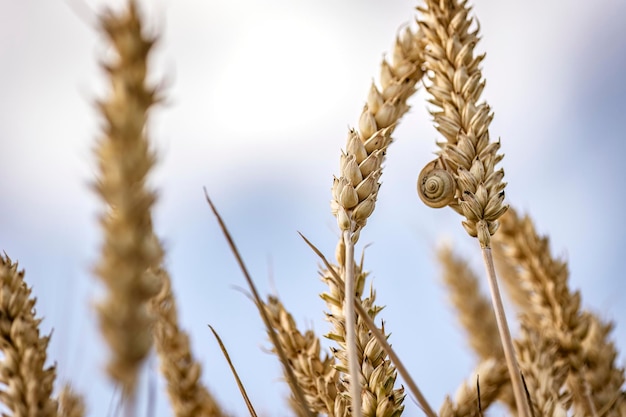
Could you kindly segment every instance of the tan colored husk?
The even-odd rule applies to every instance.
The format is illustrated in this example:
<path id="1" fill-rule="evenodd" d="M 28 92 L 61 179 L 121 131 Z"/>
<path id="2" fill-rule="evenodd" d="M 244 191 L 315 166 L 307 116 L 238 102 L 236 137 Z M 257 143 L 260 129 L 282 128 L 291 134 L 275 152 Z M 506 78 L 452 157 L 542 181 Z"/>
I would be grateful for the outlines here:
<path id="1" fill-rule="evenodd" d="M 46 366 L 46 351 L 51 336 L 40 337 L 39 325 L 42 319 L 35 317 L 35 298 L 31 296 L 31 290 L 24 280 L 24 271 L 18 271 L 18 265 L 5 255 L 0 255 L 0 334 L 2 357 L 0 363 L 0 400 L 14 416 L 35 417 L 55 417 L 57 413 L 57 402 L 51 396 L 56 375 L 55 366 Z"/>
<path id="2" fill-rule="evenodd" d="M 153 272 L 158 276 L 162 283 L 161 291 L 151 300 L 150 309 L 156 317 L 153 332 L 156 349 L 160 362 L 161 371 L 167 383 L 167 390 L 175 417 L 223 417 L 227 415 L 217 401 L 200 380 L 202 373 L 202 366 L 192 355 L 188 334 L 179 327 L 178 320 L 177 304 L 171 288 L 171 278 L 165 269 L 160 268 Z"/>
<path id="3" fill-rule="evenodd" d="M 500 146 L 499 142 L 490 142 L 488 129 L 493 116 L 488 105 L 479 99 L 485 84 L 479 66 L 485 55 L 474 56 L 474 48 L 478 41 L 478 30 L 469 32 L 473 19 L 469 18 L 469 8 L 467 2 L 426 0 L 426 7 L 418 7 L 420 14 L 419 26 L 424 35 L 424 58 L 429 82 L 426 89 L 432 96 L 429 102 L 436 107 L 431 112 L 438 131 L 443 135 L 445 140 L 438 143 L 440 154 L 457 184 L 456 202 L 450 206 L 464 216 L 463 226 L 471 236 L 477 237 L 482 247 L 490 247 L 490 238 L 498 227 L 497 220 L 507 209 L 503 204 L 504 194 L 503 170 L 495 171 L 495 166 L 503 157 L 497 153 Z"/>
<path id="4" fill-rule="evenodd" d="M 311 329 L 303 333 L 299 331 L 293 318 L 278 298 L 270 295 L 265 307 L 273 327 L 277 332 L 279 340 L 296 376 L 298 382 L 304 393 L 312 411 L 334 417 L 334 406 L 339 378 L 339 372 L 335 369 L 333 357 L 326 355 L 322 356 L 321 351 L 320 340 Z M 289 400 L 294 412 L 300 414 L 302 409 L 292 394 Z"/>
<path id="5" fill-rule="evenodd" d="M 100 218 L 104 236 L 100 259 L 95 268 L 96 274 L 106 287 L 106 298 L 97 303 L 97 307 L 102 334 L 111 351 L 107 368 L 109 375 L 121 386 L 126 397 L 133 396 L 138 370 L 152 346 L 151 327 L 154 319 L 147 311 L 147 301 L 159 292 L 159 280 L 147 271 L 150 267 L 160 265 L 162 250 L 152 231 L 151 209 L 156 199 L 156 194 L 146 186 L 146 179 L 155 162 L 155 156 L 149 145 L 145 132 L 149 110 L 158 101 L 155 88 L 146 86 L 147 61 L 155 39 L 145 35 L 135 1 L 129 1 L 127 9 L 117 13 L 107 9 L 100 17 L 100 29 L 112 46 L 116 56 L 102 65 L 109 78 L 111 91 L 107 99 L 97 103 L 104 123 L 95 151 L 98 160 L 99 174 L 94 186 L 105 205 Z"/>
<path id="6" fill-rule="evenodd" d="M 69 384 L 65 384 L 58 396 L 58 413 L 59 417 L 84 417 L 86 414 L 86 407 L 84 398 L 73 390 Z"/>
<path id="7" fill-rule="evenodd" d="M 449 246 L 440 246 L 437 252 L 438 259 L 443 269 L 443 280 L 447 287 L 449 298 L 457 312 L 457 317 L 464 328 L 470 345 L 481 361 L 491 358 L 503 360 L 504 356 L 496 322 L 491 303 L 481 293 L 478 279 L 465 260 L 456 255 Z"/>

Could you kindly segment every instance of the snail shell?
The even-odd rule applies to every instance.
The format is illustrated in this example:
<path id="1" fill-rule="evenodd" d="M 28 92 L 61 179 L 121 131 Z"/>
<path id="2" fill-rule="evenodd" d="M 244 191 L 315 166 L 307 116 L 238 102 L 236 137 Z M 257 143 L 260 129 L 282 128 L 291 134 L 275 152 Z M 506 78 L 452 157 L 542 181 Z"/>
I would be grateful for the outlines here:
<path id="1" fill-rule="evenodd" d="M 418 178 L 417 187 L 418 195 L 423 202 L 430 207 L 435 208 L 442 208 L 456 201 L 455 196 L 457 188 L 455 179 L 451 173 L 445 169 L 442 161 L 438 159 L 427 164 L 420 173 Z"/>

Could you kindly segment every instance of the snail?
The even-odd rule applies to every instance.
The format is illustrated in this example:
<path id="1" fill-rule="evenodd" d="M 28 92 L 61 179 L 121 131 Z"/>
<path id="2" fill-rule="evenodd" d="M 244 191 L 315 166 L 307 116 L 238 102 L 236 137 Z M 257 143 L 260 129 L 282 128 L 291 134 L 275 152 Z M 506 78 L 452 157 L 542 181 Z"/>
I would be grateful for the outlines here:
<path id="1" fill-rule="evenodd" d="M 423 168 L 418 177 L 417 187 L 418 195 L 423 202 L 430 207 L 435 208 L 442 208 L 454 202 L 457 188 L 456 182 L 453 176 L 448 170 L 442 158 L 439 158 L 429 163 Z"/>

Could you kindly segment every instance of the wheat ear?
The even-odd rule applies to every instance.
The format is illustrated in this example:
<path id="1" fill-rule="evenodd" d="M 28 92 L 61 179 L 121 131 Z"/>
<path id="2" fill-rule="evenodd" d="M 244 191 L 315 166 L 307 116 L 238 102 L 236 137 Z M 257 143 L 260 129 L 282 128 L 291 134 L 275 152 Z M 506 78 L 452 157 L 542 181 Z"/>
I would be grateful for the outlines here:
<path id="1" fill-rule="evenodd" d="M 358 240 L 360 232 L 374 210 L 380 184 L 381 168 L 387 146 L 392 142 L 391 135 L 397 122 L 410 108 L 405 102 L 415 91 L 415 85 L 422 77 L 422 54 L 419 41 L 422 35 L 407 28 L 396 40 L 391 62 L 383 61 L 380 78 L 380 89 L 372 84 L 364 107 L 359 120 L 359 129 L 349 131 L 346 149 L 341 155 L 339 177 L 334 179 L 332 190 L 331 210 L 336 217 L 341 231 L 341 236 L 336 253 L 340 268 L 340 273 L 346 294 L 355 294 L 355 282 L 354 245 Z M 361 397 L 376 397 L 368 386 L 359 376 L 363 371 L 359 369 L 363 366 L 355 349 L 358 337 L 355 330 L 356 316 L 350 299 L 336 298 L 337 294 L 331 295 L 340 301 L 344 311 L 341 317 L 346 319 L 335 329 L 340 329 L 345 345 L 342 349 L 348 349 L 348 371 L 352 383 L 348 388 L 352 404 L 352 412 L 355 417 L 361 417 Z M 368 404 L 375 400 L 365 399 Z"/>
<path id="2" fill-rule="evenodd" d="M 425 67 L 428 71 L 430 102 L 436 107 L 431 111 L 437 129 L 446 139 L 439 144 L 440 162 L 434 161 L 427 165 L 420 175 L 417 188 L 423 201 L 433 197 L 433 207 L 450 206 L 466 218 L 461 224 L 469 234 L 478 239 L 486 269 L 493 307 L 520 417 L 530 417 L 530 408 L 528 404 L 500 294 L 491 252 L 491 237 L 498 228 L 497 220 L 508 208 L 503 204 L 505 184 L 502 180 L 505 172 L 501 169 L 496 171 L 495 166 L 503 157 L 497 153 L 500 143 L 489 140 L 489 125 L 493 116 L 488 105 L 479 99 L 485 84 L 479 66 L 485 55 L 474 56 L 474 48 L 478 41 L 478 29 L 470 33 L 473 20 L 468 16 L 470 10 L 466 1 L 446 0 L 426 0 L 426 7 L 418 7 L 421 17 L 419 25 L 424 34 Z M 440 205 L 440 189 L 447 197 Z"/>
<path id="3" fill-rule="evenodd" d="M 53 417 L 57 415 L 57 402 L 51 396 L 56 375 L 55 366 L 46 366 L 46 350 L 51 336 L 40 337 L 39 325 L 42 319 L 35 317 L 35 298 L 31 296 L 31 291 L 24 280 L 24 271 L 18 271 L 18 265 L 5 255 L 0 255 L 0 336 L 2 341 L 0 346 L 3 356 L 0 361 L 0 401 L 16 416 Z"/>
<path id="4" fill-rule="evenodd" d="M 592 394 L 594 389 L 586 378 L 590 351 L 583 348 L 583 341 L 587 339 L 593 316 L 585 313 L 580 309 L 581 299 L 579 292 L 572 292 L 568 285 L 569 274 L 566 262 L 555 258 L 551 255 L 548 238 L 539 236 L 529 216 L 520 217 L 514 209 L 501 218 L 501 229 L 496 239 L 502 247 L 502 253 L 505 259 L 517 267 L 520 291 L 524 291 L 530 301 L 524 311 L 527 318 L 528 326 L 558 347 L 556 354 L 559 359 L 566 361 L 570 371 L 565 381 L 573 397 L 574 406 L 581 412 L 587 415 L 598 415 L 598 410 Z M 614 368 L 610 364 L 607 369 Z M 618 374 L 623 372 L 615 369 Z"/>
<path id="5" fill-rule="evenodd" d="M 334 417 L 334 404 L 337 393 L 338 373 L 334 366 L 334 358 L 327 356 L 321 357 L 321 348 L 319 339 L 311 329 L 303 333 L 298 329 L 292 316 L 285 308 L 281 301 L 276 296 L 270 296 L 265 307 L 273 327 L 277 332 L 279 341 L 292 367 L 298 382 L 302 389 L 313 412 L 324 414 Z M 294 411 L 300 414 L 300 407 L 294 404 L 295 399 L 292 394 L 289 402 L 295 406 Z"/>
<path id="6" fill-rule="evenodd" d="M 85 402 L 83 397 L 75 392 L 69 384 L 65 384 L 58 396 L 58 415 L 61 417 L 84 417 L 86 414 Z"/>
<path id="7" fill-rule="evenodd" d="M 200 379 L 202 372 L 201 364 L 192 356 L 188 334 L 179 327 L 176 301 L 171 288 L 171 278 L 165 269 L 159 268 L 155 272 L 162 282 L 161 291 L 150 301 L 150 309 L 156 318 L 153 333 L 156 350 L 160 360 L 161 371 L 167 383 L 167 391 L 176 417 L 222 417 L 226 415 L 216 400 L 202 383 Z"/>
<path id="8" fill-rule="evenodd" d="M 156 199 L 156 194 L 146 186 L 146 179 L 155 162 L 155 153 L 150 150 L 145 131 L 150 108 L 158 101 L 156 89 L 146 85 L 147 61 L 155 39 L 144 34 L 136 3 L 130 0 L 126 10 L 116 14 L 109 9 L 100 16 L 100 27 L 115 52 L 115 57 L 102 65 L 109 77 L 111 92 L 107 99 L 97 103 L 104 120 L 103 132 L 95 150 L 99 167 L 99 175 L 94 187 L 106 205 L 100 218 L 104 234 L 101 257 L 94 271 L 107 288 L 106 298 L 97 304 L 101 331 L 112 353 L 107 368 L 111 377 L 121 385 L 125 396 L 130 397 L 134 392 L 138 370 L 152 346 L 151 328 L 153 319 L 147 310 L 147 303 L 159 290 L 159 280 L 152 274 L 146 272 L 150 267 L 160 265 L 162 250 L 152 231 L 151 209 Z"/>

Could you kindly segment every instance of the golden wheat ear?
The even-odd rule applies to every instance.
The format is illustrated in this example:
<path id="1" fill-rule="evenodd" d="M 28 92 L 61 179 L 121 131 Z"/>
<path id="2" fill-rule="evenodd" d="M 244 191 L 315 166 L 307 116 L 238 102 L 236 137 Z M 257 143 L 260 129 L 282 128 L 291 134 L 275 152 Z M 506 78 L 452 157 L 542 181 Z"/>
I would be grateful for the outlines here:
<path id="1" fill-rule="evenodd" d="M 147 302 L 160 291 L 160 282 L 149 269 L 161 264 L 163 251 L 152 230 L 151 212 L 157 194 L 146 185 L 147 178 L 155 163 L 156 157 L 150 146 L 146 133 L 149 111 L 159 99 L 156 88 L 149 86 L 146 81 L 148 57 L 155 42 L 155 36 L 146 36 L 135 0 L 129 1 L 126 8 L 118 13 L 108 10 L 100 15 L 100 31 L 113 48 L 114 56 L 102 64 L 110 82 L 110 92 L 107 98 L 97 103 L 104 121 L 101 135 L 95 147 L 98 164 L 98 178 L 93 186 L 104 204 L 99 220 L 104 234 L 100 257 L 94 272 L 106 287 L 106 297 L 96 304 L 101 331 L 111 351 L 107 368 L 109 375 L 122 387 L 124 399 L 129 399 L 128 406 L 132 408 L 138 370 L 144 361 L 152 345 L 151 329 L 154 321 L 147 309 Z"/>
<path id="2" fill-rule="evenodd" d="M 621 385 L 624 380 L 623 370 L 617 368 L 612 360 L 606 361 L 594 371 L 592 365 L 596 362 L 595 354 L 605 348 L 609 359 L 614 350 L 605 336 L 590 335 L 591 328 L 596 331 L 604 325 L 592 314 L 582 311 L 580 293 L 569 289 L 569 274 L 566 262 L 552 256 L 547 237 L 539 235 L 529 216 L 521 216 L 512 209 L 501 218 L 501 229 L 494 239 L 501 251 L 501 261 L 505 270 L 513 270 L 515 279 L 509 286 L 515 292 L 525 295 L 528 301 L 521 305 L 525 325 L 529 333 L 539 335 L 543 342 L 556 347 L 553 362 L 567 365 L 568 372 L 564 375 L 556 373 L 560 378 L 561 385 L 569 392 L 575 412 L 584 415 L 600 415 L 598 410 L 615 409 L 611 403 L 621 396 Z M 610 393 L 601 400 L 593 394 L 608 389 Z M 596 377 L 603 378 L 612 375 L 606 382 L 613 381 L 607 385 L 598 384 Z"/>
<path id="3" fill-rule="evenodd" d="M 161 372 L 166 380 L 168 393 L 175 417 L 223 417 L 227 415 L 214 397 L 201 382 L 202 369 L 201 365 L 192 355 L 188 334 L 179 327 L 178 320 L 177 304 L 171 286 L 171 278 L 165 269 L 159 268 L 155 272 L 162 282 L 161 291 L 150 301 L 150 309 L 156 318 L 153 330 L 154 341 L 157 353 L 159 357 Z"/>
<path id="4" fill-rule="evenodd" d="M 333 357 L 326 354 L 322 358 L 320 340 L 311 329 L 303 333 L 298 329 L 292 316 L 286 309 L 281 301 L 275 296 L 270 296 L 264 306 L 270 319 L 272 326 L 277 331 L 278 339 L 292 367 L 297 380 L 304 393 L 312 411 L 333 417 L 335 400 L 337 393 L 337 385 L 339 381 L 339 373 L 335 367 L 335 362 Z M 297 415 L 301 415 L 301 409 L 293 394 L 288 401 Z M 276 347 L 272 351 L 276 354 Z"/>
<path id="5" fill-rule="evenodd" d="M 57 401 L 51 397 L 56 376 L 55 366 L 46 367 L 47 351 L 50 336 L 40 336 L 39 325 L 42 319 L 35 317 L 35 298 L 31 296 L 31 290 L 24 280 L 24 270 L 19 271 L 17 263 L 13 263 L 8 255 L 0 255 L 0 328 L 1 338 L 0 349 L 3 354 L 0 363 L 0 401 L 16 416 L 32 416 L 53 417 L 57 415 Z"/>
<path id="6" fill-rule="evenodd" d="M 337 220 L 341 233 L 336 252 L 344 294 L 355 294 L 355 281 L 359 279 L 354 260 L 354 245 L 358 241 L 361 230 L 374 210 L 380 184 L 379 180 L 386 150 L 392 140 L 392 134 L 401 117 L 408 111 L 407 99 L 416 91 L 415 85 L 423 77 L 422 66 L 421 32 L 407 28 L 397 38 L 391 60 L 382 62 L 380 76 L 380 88 L 372 84 L 358 123 L 358 130 L 350 130 L 345 148 L 340 157 L 340 176 L 334 179 L 332 189 L 331 211 Z M 335 352 L 338 359 L 343 362 L 344 351 L 346 363 L 343 372 L 347 375 L 342 381 L 343 389 L 338 399 L 343 404 L 349 404 L 355 417 L 360 417 L 380 407 L 392 414 L 401 412 L 403 396 L 388 389 L 385 396 L 379 396 L 360 376 L 364 371 L 363 355 L 357 352 L 359 339 L 355 326 L 356 318 L 352 303 L 344 300 L 332 286 L 330 296 L 342 308 L 341 312 L 331 305 L 335 332 L 343 341 Z M 392 406 L 386 407 L 390 394 L 396 396 Z M 391 365 L 389 377 L 396 374 Z"/>

